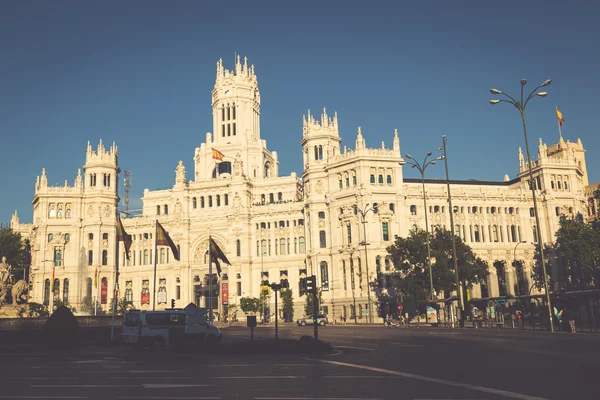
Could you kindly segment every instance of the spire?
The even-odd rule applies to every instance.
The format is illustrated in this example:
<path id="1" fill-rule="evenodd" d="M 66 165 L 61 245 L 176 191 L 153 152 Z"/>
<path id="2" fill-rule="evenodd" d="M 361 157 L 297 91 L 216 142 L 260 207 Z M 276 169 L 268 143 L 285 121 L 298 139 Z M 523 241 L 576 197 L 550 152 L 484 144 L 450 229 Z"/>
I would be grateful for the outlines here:
<path id="1" fill-rule="evenodd" d="M 394 129 L 393 148 L 393 150 L 398 152 L 399 155 L 400 153 L 400 143 L 398 133 L 398 129 Z"/>
<path id="2" fill-rule="evenodd" d="M 77 175 L 75 179 L 74 186 L 77 188 L 82 188 L 83 186 L 82 176 L 81 173 L 81 169 L 78 169 L 78 171 Z"/>
<path id="3" fill-rule="evenodd" d="M 521 147 L 519 147 L 518 158 L 519 156 L 519 165 L 520 167 L 524 167 L 525 166 L 523 152 Z"/>
<path id="4" fill-rule="evenodd" d="M 242 66 L 240 61 L 240 57 L 241 56 L 237 55 L 236 60 L 236 65 L 235 67 L 236 75 L 240 75 L 242 70 Z"/>
<path id="5" fill-rule="evenodd" d="M 365 148 L 366 144 L 362 134 L 361 127 L 358 127 L 357 137 L 356 142 L 356 150 Z"/>
<path id="6" fill-rule="evenodd" d="M 47 179 L 46 170 L 44 167 L 42 170 L 42 174 L 40 178 L 40 187 L 47 187 L 48 184 Z"/>

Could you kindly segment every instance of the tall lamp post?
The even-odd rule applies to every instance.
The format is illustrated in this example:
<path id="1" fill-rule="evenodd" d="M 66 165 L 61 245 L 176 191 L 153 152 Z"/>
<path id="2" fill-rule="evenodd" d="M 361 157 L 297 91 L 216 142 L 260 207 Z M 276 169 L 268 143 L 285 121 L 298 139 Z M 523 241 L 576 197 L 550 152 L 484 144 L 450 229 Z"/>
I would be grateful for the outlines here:
<path id="1" fill-rule="evenodd" d="M 367 250 L 368 243 L 366 237 L 366 215 L 370 212 L 377 213 L 378 209 L 378 203 L 372 203 L 374 204 L 369 208 L 370 203 L 366 203 L 363 209 L 360 209 L 357 204 L 355 208 L 357 212 L 361 217 L 361 222 L 363 225 L 363 240 L 358 244 L 364 246 L 365 256 L 366 277 L 367 289 L 368 315 L 368 323 L 372 323 L 372 319 L 373 311 L 371 305 L 370 286 L 369 263 L 368 255 Z M 357 196 L 356 196 L 358 201 L 358 194 Z"/>
<path id="2" fill-rule="evenodd" d="M 456 251 L 454 217 L 453 219 L 454 210 L 453 208 L 450 187 L 449 174 L 446 146 L 446 135 L 442 135 L 443 143 L 443 153 L 442 157 L 445 163 L 446 178 L 448 197 L 452 241 L 453 261 L 454 265 L 458 308 L 460 313 L 458 317 L 459 326 L 464 328 L 464 318 L 463 320 L 464 312 L 462 298 L 462 290 L 460 286 L 458 265 L 458 261 Z"/>
<path id="3" fill-rule="evenodd" d="M 525 110 L 527 105 L 531 99 L 537 96 L 542 97 L 548 96 L 546 91 L 538 92 L 538 89 L 545 87 L 551 84 L 551 80 L 547 80 L 538 86 L 524 99 L 524 88 L 527 83 L 526 79 L 521 79 L 520 101 L 515 100 L 512 96 L 497 89 L 491 89 L 490 93 L 494 95 L 502 95 L 510 100 L 501 99 L 503 100 L 494 99 L 488 101 L 493 105 L 503 102 L 511 104 L 519 111 L 521 115 L 525 142 L 527 155 L 527 161 L 529 173 L 529 182 L 532 193 L 536 222 L 537 232 L 537 240 L 539 247 L 542 266 L 545 290 L 549 316 L 549 321 L 551 332 L 554 332 L 550 294 L 548 286 L 546 267 L 543 245 L 542 234 L 535 190 L 536 190 L 535 182 L 533 177 L 532 164 L 529 147 L 526 127 Z"/>
<path id="4" fill-rule="evenodd" d="M 516 260 L 516 253 L 517 247 L 521 244 L 525 244 L 528 242 L 526 241 L 520 241 L 515 245 L 514 252 L 514 258 L 513 256 L 514 263 L 513 267 L 516 271 L 517 258 Z M 517 285 L 518 294 L 520 297 L 521 293 L 521 287 L 518 273 L 516 273 Z"/>
<path id="5" fill-rule="evenodd" d="M 416 160 L 409 154 L 406 154 L 406 158 L 412 161 L 405 162 L 413 168 L 415 168 L 421 173 L 422 181 L 423 192 L 424 210 L 426 229 L 427 258 L 430 281 L 430 300 L 433 300 L 433 283 L 431 259 L 430 240 L 430 234 L 429 230 L 427 208 L 425 184 L 425 171 L 430 165 L 434 165 L 438 161 L 444 158 L 441 156 L 436 158 L 428 161 L 428 158 L 432 156 L 432 152 L 428 152 L 426 156 L 422 163 L 420 163 Z"/>

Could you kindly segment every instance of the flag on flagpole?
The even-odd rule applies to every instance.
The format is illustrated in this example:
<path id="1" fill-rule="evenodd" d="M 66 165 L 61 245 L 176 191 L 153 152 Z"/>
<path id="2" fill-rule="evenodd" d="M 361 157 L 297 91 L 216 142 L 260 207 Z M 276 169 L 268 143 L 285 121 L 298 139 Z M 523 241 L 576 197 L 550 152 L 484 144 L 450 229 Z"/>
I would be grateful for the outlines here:
<path id="1" fill-rule="evenodd" d="M 94 278 L 94 287 L 97 288 L 98 286 L 98 281 L 99 269 L 100 268 L 96 267 Z"/>
<path id="2" fill-rule="evenodd" d="M 218 150 L 214 148 L 212 148 L 212 158 L 218 160 L 218 161 L 222 161 L 225 155 Z"/>
<path id="3" fill-rule="evenodd" d="M 222 271 L 220 266 L 219 259 L 230 266 L 231 264 L 223 252 L 213 239 L 209 237 L 209 248 L 211 260 L 216 264 L 218 274 L 220 277 Z"/>
<path id="4" fill-rule="evenodd" d="M 161 224 L 157 220 L 157 225 L 156 246 L 169 246 L 172 252 L 175 259 L 179 261 L 180 257 L 179 252 L 175 244 Z"/>
<path id="5" fill-rule="evenodd" d="M 560 110 L 557 107 L 556 110 L 557 116 L 559 123 L 560 127 L 561 126 L 563 125 L 565 121 Z"/>
<path id="6" fill-rule="evenodd" d="M 129 254 L 129 250 L 132 244 L 132 237 L 126 233 L 121 220 L 119 216 L 117 216 L 117 242 L 122 241 L 124 242 L 125 251 L 126 259 L 128 260 L 130 259 Z"/>

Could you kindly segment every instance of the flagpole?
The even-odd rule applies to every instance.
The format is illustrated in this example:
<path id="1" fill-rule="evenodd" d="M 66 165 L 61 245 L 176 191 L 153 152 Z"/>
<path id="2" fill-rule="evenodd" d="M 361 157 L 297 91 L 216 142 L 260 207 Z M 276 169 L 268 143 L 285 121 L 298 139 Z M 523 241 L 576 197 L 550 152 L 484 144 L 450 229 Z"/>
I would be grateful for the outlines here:
<path id="1" fill-rule="evenodd" d="M 562 132 L 561 125 L 561 121 L 557 118 L 558 127 L 559 131 L 559 139 L 562 138 Z M 558 108 L 556 104 L 556 108 L 557 114 L 558 116 Z"/>
<path id="2" fill-rule="evenodd" d="M 157 259 L 156 255 L 157 249 L 157 244 L 158 226 L 158 222 L 156 218 L 155 223 L 155 233 L 154 260 L 154 273 L 153 294 L 153 311 L 155 311 L 156 295 L 157 294 L 156 287 L 157 265 Z"/>
<path id="3" fill-rule="evenodd" d="M 118 300 L 117 295 L 118 297 L 118 284 L 119 274 L 118 270 L 119 266 L 119 242 L 120 244 L 119 237 L 118 226 L 119 222 L 118 211 L 117 209 L 117 225 L 115 226 L 116 230 L 115 251 L 115 275 L 113 297 L 112 313 L 111 322 L 111 342 L 115 341 L 114 340 L 114 324 L 116 311 Z"/>
<path id="4" fill-rule="evenodd" d="M 213 317 L 212 296 L 212 260 L 211 241 L 211 237 L 209 234 L 208 247 L 209 257 L 208 262 L 209 260 L 209 298 L 208 296 L 209 302 L 209 323 L 213 324 L 212 323 Z"/>

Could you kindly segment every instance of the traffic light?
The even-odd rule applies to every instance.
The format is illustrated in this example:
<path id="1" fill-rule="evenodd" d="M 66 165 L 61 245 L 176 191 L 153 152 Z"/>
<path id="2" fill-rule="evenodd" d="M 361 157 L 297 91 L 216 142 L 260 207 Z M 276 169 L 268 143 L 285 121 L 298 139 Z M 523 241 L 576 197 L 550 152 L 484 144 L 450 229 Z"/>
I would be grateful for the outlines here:
<path id="1" fill-rule="evenodd" d="M 299 287 L 299 295 L 302 296 L 306 294 L 307 292 L 307 278 L 300 278 Z"/>
<path id="2" fill-rule="evenodd" d="M 175 308 L 175 299 L 171 299 L 171 308 Z"/>
<path id="3" fill-rule="evenodd" d="M 316 293 L 316 277 L 313 275 L 306 278 L 306 289 L 308 293 Z"/>

